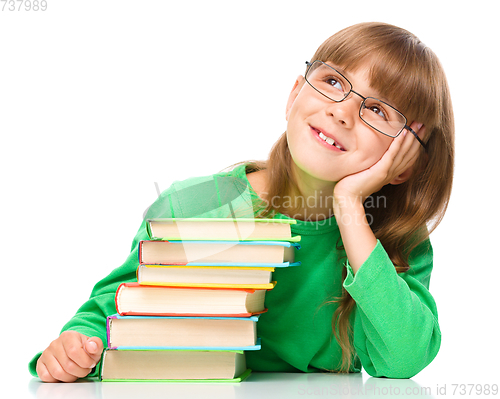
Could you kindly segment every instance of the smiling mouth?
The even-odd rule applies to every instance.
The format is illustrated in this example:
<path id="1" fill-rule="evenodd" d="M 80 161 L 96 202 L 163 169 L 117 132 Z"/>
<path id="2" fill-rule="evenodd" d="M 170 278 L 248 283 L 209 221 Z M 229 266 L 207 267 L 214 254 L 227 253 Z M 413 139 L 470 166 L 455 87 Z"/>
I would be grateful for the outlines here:
<path id="1" fill-rule="evenodd" d="M 315 128 L 313 128 L 318 134 L 319 137 L 325 142 L 331 146 L 335 146 L 337 148 L 342 151 L 347 151 L 341 145 L 336 142 L 332 138 L 328 137 L 322 133 L 322 132 Z"/>

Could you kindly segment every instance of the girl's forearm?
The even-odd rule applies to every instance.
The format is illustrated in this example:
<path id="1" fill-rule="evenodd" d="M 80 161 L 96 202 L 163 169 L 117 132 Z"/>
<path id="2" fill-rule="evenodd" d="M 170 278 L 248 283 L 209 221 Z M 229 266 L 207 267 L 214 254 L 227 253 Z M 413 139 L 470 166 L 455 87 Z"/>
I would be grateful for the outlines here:
<path id="1" fill-rule="evenodd" d="M 365 211 L 361 200 L 342 200 L 336 199 L 334 207 L 334 212 L 337 221 L 348 260 L 354 274 L 356 273 L 369 256 L 377 244 L 377 240 L 367 220 Z"/>

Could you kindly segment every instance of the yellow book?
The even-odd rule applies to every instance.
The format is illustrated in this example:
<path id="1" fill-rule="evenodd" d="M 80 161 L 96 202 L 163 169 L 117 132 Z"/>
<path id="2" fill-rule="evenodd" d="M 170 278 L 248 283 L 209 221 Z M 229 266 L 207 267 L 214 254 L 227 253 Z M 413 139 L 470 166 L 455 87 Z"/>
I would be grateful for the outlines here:
<path id="1" fill-rule="evenodd" d="M 233 288 L 262 289 L 272 289 L 276 283 L 272 281 L 272 273 L 275 269 L 271 267 L 244 267 L 214 266 L 182 266 L 140 265 L 137 270 L 137 279 L 140 285 L 175 286 L 208 287 Z"/>

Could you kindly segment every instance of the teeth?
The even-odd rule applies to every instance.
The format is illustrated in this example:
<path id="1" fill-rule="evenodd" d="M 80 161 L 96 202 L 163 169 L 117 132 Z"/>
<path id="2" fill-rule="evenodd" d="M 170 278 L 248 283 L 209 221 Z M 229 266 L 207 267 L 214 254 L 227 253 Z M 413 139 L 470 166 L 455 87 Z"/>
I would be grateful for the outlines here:
<path id="1" fill-rule="evenodd" d="M 333 145 L 339 149 L 342 150 L 344 149 L 332 139 L 326 136 L 321 132 L 319 132 L 319 137 L 329 144 L 329 145 Z"/>

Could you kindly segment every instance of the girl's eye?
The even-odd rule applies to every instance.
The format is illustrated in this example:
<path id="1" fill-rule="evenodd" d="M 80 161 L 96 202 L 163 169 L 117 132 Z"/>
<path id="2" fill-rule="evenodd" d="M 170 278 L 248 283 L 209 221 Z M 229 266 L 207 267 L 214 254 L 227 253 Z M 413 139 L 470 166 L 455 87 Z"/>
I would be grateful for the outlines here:
<path id="1" fill-rule="evenodd" d="M 378 105 L 370 105 L 365 108 L 371 111 L 376 115 L 381 118 L 385 120 L 387 120 L 387 115 L 385 111 Z"/>
<path id="2" fill-rule="evenodd" d="M 343 91 L 343 89 L 342 85 L 340 81 L 334 77 L 326 77 L 325 80 L 326 83 L 332 87 L 340 91 Z"/>

